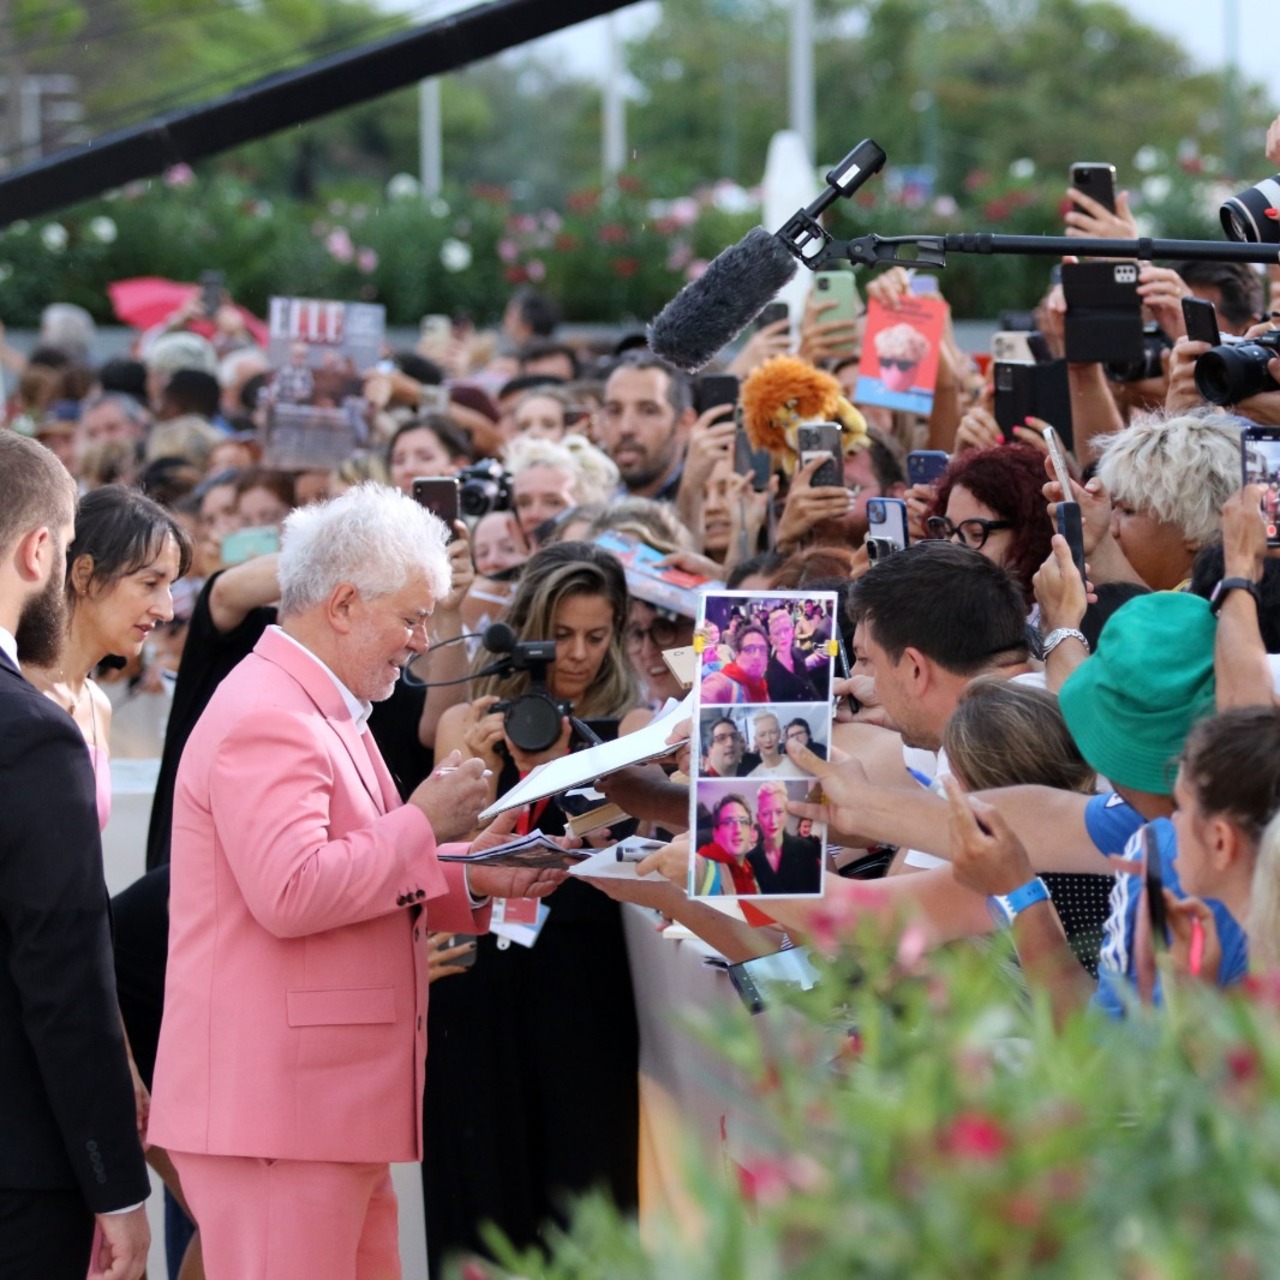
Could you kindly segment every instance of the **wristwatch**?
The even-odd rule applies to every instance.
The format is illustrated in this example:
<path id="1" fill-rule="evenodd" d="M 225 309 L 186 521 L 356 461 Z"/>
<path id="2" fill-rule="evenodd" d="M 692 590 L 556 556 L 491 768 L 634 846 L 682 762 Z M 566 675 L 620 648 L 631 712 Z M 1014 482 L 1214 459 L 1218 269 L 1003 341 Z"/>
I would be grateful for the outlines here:
<path id="1" fill-rule="evenodd" d="M 1020 913 L 1028 907 L 1038 902 L 1050 900 L 1050 894 L 1044 881 L 1038 876 L 1005 895 L 992 895 L 987 898 L 988 909 L 994 922 L 999 927 L 1009 927 Z"/>
<path id="2" fill-rule="evenodd" d="M 1060 643 L 1069 638 L 1078 640 L 1085 649 L 1086 654 L 1090 652 L 1088 641 L 1082 631 L 1076 628 L 1066 627 L 1054 628 L 1043 640 L 1043 655 L 1046 659 L 1050 654 Z"/>
<path id="3" fill-rule="evenodd" d="M 1220 580 L 1213 589 L 1209 605 L 1211 614 L 1217 618 L 1228 593 L 1237 589 L 1247 591 L 1253 598 L 1260 611 L 1262 603 L 1258 584 L 1254 580 L 1243 577 L 1228 577 Z"/>

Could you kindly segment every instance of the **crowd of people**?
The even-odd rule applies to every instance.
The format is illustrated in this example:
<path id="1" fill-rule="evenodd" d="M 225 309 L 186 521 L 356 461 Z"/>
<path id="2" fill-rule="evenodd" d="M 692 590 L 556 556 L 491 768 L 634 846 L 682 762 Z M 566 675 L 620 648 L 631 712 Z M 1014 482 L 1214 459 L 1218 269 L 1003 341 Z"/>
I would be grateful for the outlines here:
<path id="1" fill-rule="evenodd" d="M 577 1193 L 603 1186 L 624 1211 L 638 1206 L 640 1039 L 622 910 L 629 902 L 685 926 L 734 962 L 802 944 L 834 900 L 882 922 L 887 946 L 908 925 L 935 946 L 1009 927 L 1025 981 L 1065 1021 L 1087 1006 L 1117 1017 L 1180 981 L 1228 986 L 1276 958 L 1280 875 L 1280 575 L 1261 485 L 1242 485 L 1243 430 L 1280 424 L 1280 357 L 1265 363 L 1272 386 L 1224 407 L 1201 398 L 1180 299 L 1210 301 L 1222 333 L 1258 336 L 1280 329 L 1280 272 L 1230 264 L 1140 264 L 1139 296 L 1169 340 L 1156 369 L 1119 381 L 1102 362 L 1070 363 L 1069 493 L 1048 460 L 1042 419 L 999 426 L 990 363 L 945 332 L 929 416 L 856 403 L 861 322 L 828 319 L 816 294 L 797 317 L 759 325 L 716 367 L 744 384 L 782 356 L 832 376 L 853 406 L 841 431 L 842 476 L 776 443 L 763 478 L 745 464 L 737 409 L 649 351 L 642 332 L 600 348 L 563 339 L 554 301 L 528 289 L 510 298 L 499 331 L 424 324 L 422 342 L 360 371 L 364 442 L 335 467 L 286 469 L 272 458 L 268 418 L 327 374 L 295 350 L 275 369 L 228 305 L 205 317 L 197 301 L 139 340 L 133 357 L 94 363 L 94 326 L 76 307 L 54 305 L 29 356 L 0 345 L 11 383 L 0 444 L 0 773 L 5 815 L 0 842 L 0 1275 L 135 1278 L 146 1260 L 144 1155 L 165 1183 L 170 1274 L 182 1279 L 399 1275 L 390 1161 L 421 1160 L 431 1275 L 457 1252 L 485 1254 L 487 1223 L 521 1246 L 540 1243 Z M 639 730 L 689 685 L 674 654 L 693 646 L 701 708 L 672 734 L 670 758 L 614 771 L 594 784 L 621 812 L 604 831 L 575 837 L 572 793 L 480 821 L 479 814 L 542 763 Z M 113 753 L 160 758 L 143 875 L 107 908 L 101 860 Z M 600 880 L 453 859 L 537 830 L 570 846 L 657 837 L 636 878 Z M 680 581 L 748 591 L 700 614 L 698 585 L 651 596 L 605 542 L 619 536 L 649 549 Z M 1070 233 L 1130 239 L 1133 222 L 1074 189 Z M 904 502 L 908 545 L 868 555 L 869 503 Z M 1044 352 L 1062 358 L 1066 302 L 1049 282 L 1034 314 Z M 866 282 L 866 295 L 891 310 L 912 292 L 911 273 L 895 267 Z M 1056 521 L 1065 502 L 1079 504 L 1085 574 Z M 457 480 L 442 518 L 418 500 L 422 480 Z M 910 484 L 909 454 L 948 455 L 933 481 Z M 704 902 L 716 893 L 754 898 L 744 917 Z M 1160 913 L 1139 873 L 1159 860 Z"/>

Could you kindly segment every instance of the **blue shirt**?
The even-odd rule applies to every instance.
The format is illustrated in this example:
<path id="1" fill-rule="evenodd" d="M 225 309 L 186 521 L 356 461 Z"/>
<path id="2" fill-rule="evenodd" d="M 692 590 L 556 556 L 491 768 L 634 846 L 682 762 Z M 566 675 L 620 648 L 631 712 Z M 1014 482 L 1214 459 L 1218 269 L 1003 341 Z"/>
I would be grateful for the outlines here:
<path id="1" fill-rule="evenodd" d="M 1111 914 L 1106 924 L 1099 964 L 1099 983 L 1091 1005 L 1114 1017 L 1123 1017 L 1134 997 L 1136 978 L 1133 941 L 1140 907 L 1145 907 L 1145 881 L 1141 875 L 1118 874 L 1112 893 Z M 1219 986 L 1227 986 L 1244 978 L 1248 967 L 1247 936 L 1224 904 L 1215 899 L 1206 899 L 1206 904 L 1213 912 L 1223 955 L 1216 980 Z M 1161 818 L 1151 824 L 1159 856 L 1163 883 L 1180 899 L 1187 896 L 1181 889 L 1176 867 L 1176 832 L 1171 820 Z M 1135 831 L 1124 848 L 1124 858 L 1140 862 L 1144 854 L 1141 832 Z M 1158 976 L 1152 998 L 1156 1006 L 1163 1002 Z"/>

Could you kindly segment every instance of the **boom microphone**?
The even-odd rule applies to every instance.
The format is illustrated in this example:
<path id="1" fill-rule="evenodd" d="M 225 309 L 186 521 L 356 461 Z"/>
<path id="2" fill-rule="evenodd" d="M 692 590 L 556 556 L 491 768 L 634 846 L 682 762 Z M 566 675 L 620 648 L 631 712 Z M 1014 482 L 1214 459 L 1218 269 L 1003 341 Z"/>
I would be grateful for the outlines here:
<path id="1" fill-rule="evenodd" d="M 758 225 L 736 244 L 720 252 L 700 278 L 687 284 L 664 308 L 649 327 L 649 346 L 655 354 L 691 374 L 706 364 L 754 319 L 775 294 L 796 275 L 798 261 L 778 236 Z"/>
<path id="2" fill-rule="evenodd" d="M 779 232 L 771 233 L 760 227 L 753 228 L 741 241 L 719 253 L 699 279 L 686 285 L 652 322 L 648 332 L 650 350 L 676 367 L 690 373 L 698 371 L 755 319 L 777 291 L 795 276 L 798 260 L 813 269 L 831 239 L 816 219 L 836 199 L 849 196 L 885 165 L 886 153 L 870 139 L 865 139 L 826 175 L 827 186 L 811 204 L 796 213 Z"/>

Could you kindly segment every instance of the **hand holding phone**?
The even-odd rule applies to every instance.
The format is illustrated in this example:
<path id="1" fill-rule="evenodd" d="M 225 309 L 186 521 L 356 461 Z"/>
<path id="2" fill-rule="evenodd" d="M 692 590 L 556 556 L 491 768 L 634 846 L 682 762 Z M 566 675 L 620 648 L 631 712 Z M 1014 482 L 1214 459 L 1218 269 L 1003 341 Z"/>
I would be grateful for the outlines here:
<path id="1" fill-rule="evenodd" d="M 797 428 L 797 441 L 802 467 L 825 455 L 825 460 L 812 477 L 810 483 L 811 487 L 843 487 L 843 455 L 840 426 L 836 423 L 828 422 L 813 424 L 803 424 Z"/>
<path id="2" fill-rule="evenodd" d="M 1056 515 L 1057 530 L 1067 541 L 1076 568 L 1080 575 L 1082 582 L 1086 581 L 1086 572 L 1082 514 L 1080 504 L 1074 500 L 1071 479 L 1057 435 L 1052 426 L 1046 426 L 1044 436 L 1056 478 L 1063 491 L 1064 500 L 1057 504 Z"/>

